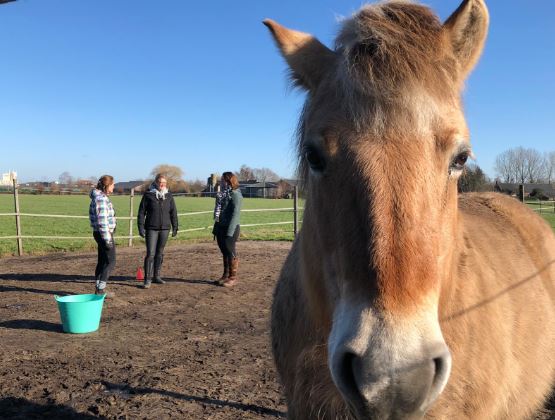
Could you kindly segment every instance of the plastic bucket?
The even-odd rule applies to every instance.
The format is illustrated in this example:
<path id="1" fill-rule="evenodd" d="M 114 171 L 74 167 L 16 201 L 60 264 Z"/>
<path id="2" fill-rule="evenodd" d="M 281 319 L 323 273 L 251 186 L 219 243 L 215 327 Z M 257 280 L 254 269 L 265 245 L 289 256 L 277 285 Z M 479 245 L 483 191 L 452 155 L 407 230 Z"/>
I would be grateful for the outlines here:
<path id="1" fill-rule="evenodd" d="M 100 322 L 104 299 L 106 295 L 84 294 L 59 297 L 61 296 L 54 296 L 57 302 L 63 328 L 63 331 L 67 333 L 88 333 L 98 330 Z"/>

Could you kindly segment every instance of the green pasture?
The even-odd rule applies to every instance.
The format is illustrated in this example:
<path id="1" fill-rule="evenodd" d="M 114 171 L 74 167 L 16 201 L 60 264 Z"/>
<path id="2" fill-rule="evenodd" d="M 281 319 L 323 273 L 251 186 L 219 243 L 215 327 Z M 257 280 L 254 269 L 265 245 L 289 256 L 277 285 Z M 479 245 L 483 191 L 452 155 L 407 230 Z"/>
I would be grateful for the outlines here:
<path id="1" fill-rule="evenodd" d="M 555 205 L 553 201 L 547 202 L 542 202 L 541 207 L 541 212 L 540 209 L 540 203 L 537 201 L 531 201 L 526 203 L 529 207 L 535 210 L 535 212 L 542 216 L 551 226 L 555 233 Z"/>
<path id="2" fill-rule="evenodd" d="M 87 236 L 91 238 L 87 240 L 77 239 L 23 239 L 24 253 L 38 254 L 59 251 L 95 250 L 88 219 L 73 219 L 21 216 L 22 235 L 41 236 Z M 88 216 L 89 197 L 85 195 L 76 195 L 64 196 L 19 194 L 20 213 Z M 270 212 L 243 212 L 241 218 L 241 239 L 256 240 L 293 240 L 293 224 L 248 227 L 243 225 L 293 221 L 293 211 L 274 211 Z M 197 215 L 183 215 L 179 217 L 180 234 L 170 241 L 184 242 L 212 240 L 211 229 L 213 222 L 211 213 Z M 175 198 L 178 213 L 212 211 L 214 206 L 214 198 L 185 197 L 181 196 Z M 293 199 L 265 199 L 245 198 L 243 209 L 262 209 L 293 208 Z M 130 196 L 112 196 L 117 217 L 128 217 L 130 208 Z M 0 216 L 0 237 L 16 235 L 15 216 Z M 17 250 L 16 239 L 0 239 L 0 256 L 15 254 Z M 13 194 L 0 194 L 0 213 L 14 213 Z M 129 220 L 119 219 L 115 236 L 127 236 L 129 232 Z M 134 197 L 134 216 L 136 216 L 141 196 Z M 119 239 L 116 243 L 120 246 L 127 246 L 129 239 Z M 133 238 L 133 244 L 144 246 L 144 241 L 140 238 Z M 135 219 L 133 225 L 133 234 L 138 235 Z M 197 231 L 186 231 L 186 229 L 204 228 Z"/>
<path id="3" fill-rule="evenodd" d="M 59 251 L 91 250 L 95 248 L 88 219 L 70 219 L 21 216 L 22 235 L 41 236 L 86 236 L 92 238 L 87 240 L 75 239 L 23 239 L 25 253 L 38 254 Z M 74 215 L 88 216 L 89 197 L 85 195 L 58 196 L 52 195 L 36 195 L 20 194 L 20 211 L 24 213 L 45 214 Z M 288 211 L 278 212 L 243 212 L 241 219 L 242 229 L 240 238 L 252 240 L 293 240 L 293 224 L 249 227 L 244 225 L 289 221 L 293 222 L 293 213 Z M 170 241 L 177 242 L 206 241 L 211 240 L 212 213 L 197 215 L 183 215 L 179 217 L 180 235 Z M 214 198 L 196 198 L 178 196 L 176 202 L 179 213 L 206 211 L 213 211 Z M 244 209 L 260 209 L 293 208 L 293 200 L 257 199 L 244 198 Z M 14 216 L 0 216 L 0 236 L 16 236 L 15 220 Z M 112 200 L 116 209 L 117 216 L 129 216 L 130 196 L 113 196 Z M 17 252 L 16 239 L 0 239 L 0 255 L 11 255 Z M 555 232 L 555 212 L 552 203 L 542 205 L 542 212 L 537 211 L 551 226 Z M 0 194 L 0 213 L 14 213 L 13 195 L 9 194 Z M 127 236 L 129 231 L 129 220 L 119 219 L 116 236 Z M 142 196 L 135 196 L 134 201 L 134 213 L 135 217 Z M 133 238 L 134 245 L 143 246 L 144 242 L 141 238 Z M 118 246 L 127 246 L 128 239 L 117 239 Z M 536 209 L 540 208 L 538 202 L 529 202 L 529 207 Z M 133 221 L 133 234 L 138 235 L 136 221 Z M 204 228 L 197 231 L 186 230 Z"/>

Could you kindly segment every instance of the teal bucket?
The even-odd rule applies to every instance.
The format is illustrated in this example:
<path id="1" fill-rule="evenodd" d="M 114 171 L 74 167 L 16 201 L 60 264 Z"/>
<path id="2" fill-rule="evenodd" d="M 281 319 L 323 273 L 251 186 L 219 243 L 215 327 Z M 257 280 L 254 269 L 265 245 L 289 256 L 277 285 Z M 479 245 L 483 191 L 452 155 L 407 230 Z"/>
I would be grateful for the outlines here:
<path id="1" fill-rule="evenodd" d="M 59 297 L 61 296 L 54 296 L 57 302 L 63 328 L 63 331 L 67 333 L 88 333 L 98 330 L 100 322 L 104 299 L 106 295 L 84 294 Z"/>

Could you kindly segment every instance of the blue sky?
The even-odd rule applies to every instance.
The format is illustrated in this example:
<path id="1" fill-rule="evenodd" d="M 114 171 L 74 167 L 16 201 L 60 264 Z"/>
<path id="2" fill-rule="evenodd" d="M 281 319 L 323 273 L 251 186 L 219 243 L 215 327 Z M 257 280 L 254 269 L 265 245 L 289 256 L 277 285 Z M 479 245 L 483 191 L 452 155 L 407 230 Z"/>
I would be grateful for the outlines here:
<path id="1" fill-rule="evenodd" d="M 22 181 L 55 179 L 66 170 L 76 177 L 87 177 L 110 173 L 119 181 L 146 178 L 154 166 L 164 162 L 182 167 L 186 179 L 204 179 L 211 173 L 237 169 L 242 165 L 271 168 L 284 178 L 294 176 L 293 135 L 304 94 L 288 89 L 285 65 L 261 21 L 268 16 L 289 27 L 312 33 L 329 46 L 338 30 L 338 17 L 351 15 L 364 2 L 343 0 L 207 1 L 158 0 L 18 0 L 0 7 L 0 173 L 14 168 Z M 542 151 L 555 150 L 555 0 L 490 0 L 491 27 L 484 56 L 468 81 L 464 100 L 477 162 L 490 175 L 494 175 L 493 164 L 496 154 L 520 145 Z M 426 3 L 444 20 L 460 3 L 456 0 L 430 0 Z"/>

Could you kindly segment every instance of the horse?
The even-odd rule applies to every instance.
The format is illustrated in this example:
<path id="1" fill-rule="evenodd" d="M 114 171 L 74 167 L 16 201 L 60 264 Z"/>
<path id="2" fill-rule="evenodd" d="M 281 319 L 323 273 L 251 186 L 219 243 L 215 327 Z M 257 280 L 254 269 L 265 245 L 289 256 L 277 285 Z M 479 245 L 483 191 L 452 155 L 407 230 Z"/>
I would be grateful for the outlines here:
<path id="1" fill-rule="evenodd" d="M 473 154 L 461 98 L 464 81 L 474 68 L 484 47 L 490 16 L 483 0 L 464 0 L 444 23 L 429 8 L 409 1 L 393 0 L 365 6 L 343 21 L 332 50 L 311 35 L 285 27 L 270 19 L 263 20 L 290 70 L 292 82 L 307 93 L 297 130 L 298 174 L 306 198 L 302 226 L 281 271 L 273 296 L 271 323 L 272 351 L 291 419 L 525 419 L 543 406 L 555 382 L 555 238 L 548 223 L 514 198 L 496 193 L 457 193 L 457 181 Z"/>

